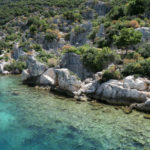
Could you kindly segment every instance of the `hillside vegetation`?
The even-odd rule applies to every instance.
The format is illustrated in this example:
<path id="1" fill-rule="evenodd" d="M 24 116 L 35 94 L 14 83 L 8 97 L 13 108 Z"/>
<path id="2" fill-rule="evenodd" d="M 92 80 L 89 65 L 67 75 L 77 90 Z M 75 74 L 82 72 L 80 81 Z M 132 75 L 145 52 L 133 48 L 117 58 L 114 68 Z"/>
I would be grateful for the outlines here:
<path id="1" fill-rule="evenodd" d="M 111 0 L 113 1 L 105 0 L 101 1 L 97 0 L 25 0 L 0 0 L 0 60 L 10 61 L 14 60 L 12 64 L 17 68 L 18 63 L 15 63 L 14 61 L 25 61 L 27 56 L 35 54 L 37 59 L 41 62 L 46 64 L 49 66 L 57 66 L 60 58 L 64 53 L 73 52 L 81 56 L 84 65 L 92 72 L 102 71 L 104 69 L 107 79 L 112 78 L 120 79 L 124 76 L 133 74 L 133 75 L 150 77 L 150 73 L 146 71 L 150 69 L 150 41 L 150 0 Z M 111 63 L 115 63 L 115 69 L 109 70 L 107 68 Z M 24 70 L 25 65 L 22 65 Z M 13 68 L 13 66 L 9 67 L 6 68 Z"/>

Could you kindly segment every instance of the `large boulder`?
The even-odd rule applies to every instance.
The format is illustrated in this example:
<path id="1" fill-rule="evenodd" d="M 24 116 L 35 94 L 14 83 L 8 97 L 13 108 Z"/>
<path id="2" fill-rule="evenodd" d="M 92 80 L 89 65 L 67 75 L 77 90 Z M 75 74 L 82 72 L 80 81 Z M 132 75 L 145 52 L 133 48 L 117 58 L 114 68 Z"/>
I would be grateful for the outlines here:
<path id="1" fill-rule="evenodd" d="M 30 75 L 28 71 L 29 70 L 23 70 L 21 76 L 21 80 L 24 81 L 26 81 L 29 77 L 30 79 Z"/>
<path id="2" fill-rule="evenodd" d="M 27 60 L 27 65 L 28 71 L 30 75 L 30 76 L 35 77 L 42 75 L 45 71 L 46 71 L 47 67 L 46 65 L 37 61 L 33 56 L 29 56 Z"/>
<path id="3" fill-rule="evenodd" d="M 43 73 L 40 77 L 39 85 L 40 84 L 41 85 L 55 85 L 56 81 L 56 76 L 54 68 L 49 68 L 48 70 Z"/>
<path id="4" fill-rule="evenodd" d="M 54 85 L 54 80 L 50 77 L 46 75 L 42 75 L 41 77 L 40 75 L 40 79 L 39 84 L 42 85 Z"/>
<path id="5" fill-rule="evenodd" d="M 143 103 L 139 104 L 135 104 L 134 107 L 135 108 L 139 110 L 144 111 L 150 112 L 150 99 L 146 99 L 148 100 Z"/>
<path id="6" fill-rule="evenodd" d="M 82 80 L 86 79 L 87 78 L 92 76 L 92 73 L 87 70 L 83 64 L 80 58 L 80 56 L 72 52 L 71 52 L 64 54 L 60 63 L 60 67 L 62 68 L 66 68 L 73 72 L 74 73 Z"/>
<path id="7" fill-rule="evenodd" d="M 96 91 L 94 95 L 95 98 L 101 100 L 105 101 L 109 103 L 118 104 L 126 104 L 128 105 L 134 103 L 142 103 L 146 101 L 146 96 L 141 92 L 135 89 L 131 89 L 125 88 L 123 87 L 123 83 L 117 80 L 111 80 L 102 84 L 99 84 Z"/>
<path id="8" fill-rule="evenodd" d="M 66 92 L 66 93 L 69 92 L 69 94 L 75 94 L 73 93 L 79 90 L 81 86 L 81 82 L 77 77 L 76 75 L 71 74 L 71 72 L 67 69 L 63 69 L 64 68 L 60 69 L 55 69 L 56 77 L 56 83 L 55 85 L 59 88 Z"/>
<path id="9" fill-rule="evenodd" d="M 145 41 L 146 41 L 150 40 L 150 27 L 142 27 L 138 28 L 135 30 L 141 32 L 143 36 L 142 35 L 142 40 Z"/>
<path id="10" fill-rule="evenodd" d="M 10 64 L 10 62 L 0 62 L 0 74 L 4 74 L 9 74 L 8 70 L 7 73 L 6 73 L 5 68 L 6 65 Z"/>
<path id="11" fill-rule="evenodd" d="M 135 80 L 134 76 L 129 76 L 125 78 L 123 82 L 123 87 L 126 88 L 132 89 L 136 89 L 140 91 L 144 91 L 148 89 L 148 84 L 147 80 L 146 80 L 142 78 L 136 78 Z"/>

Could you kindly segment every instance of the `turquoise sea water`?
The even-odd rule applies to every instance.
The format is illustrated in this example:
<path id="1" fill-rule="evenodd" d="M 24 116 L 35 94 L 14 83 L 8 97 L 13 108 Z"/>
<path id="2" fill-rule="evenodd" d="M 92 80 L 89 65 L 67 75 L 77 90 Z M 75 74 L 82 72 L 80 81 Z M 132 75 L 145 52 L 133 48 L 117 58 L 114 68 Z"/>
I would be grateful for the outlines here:
<path id="1" fill-rule="evenodd" d="M 108 105 L 85 102 L 80 103 L 73 100 L 54 95 L 46 91 L 39 91 L 32 87 L 28 87 L 21 84 L 20 77 L 18 76 L 10 76 L 4 77 L 0 76 L 0 150 L 131 150 L 150 150 L 150 120 L 143 119 L 143 114 L 138 112 L 134 112 L 128 116 L 124 114 L 121 109 L 117 109 L 113 106 L 108 106 Z M 19 92 L 19 95 L 15 94 Z"/>

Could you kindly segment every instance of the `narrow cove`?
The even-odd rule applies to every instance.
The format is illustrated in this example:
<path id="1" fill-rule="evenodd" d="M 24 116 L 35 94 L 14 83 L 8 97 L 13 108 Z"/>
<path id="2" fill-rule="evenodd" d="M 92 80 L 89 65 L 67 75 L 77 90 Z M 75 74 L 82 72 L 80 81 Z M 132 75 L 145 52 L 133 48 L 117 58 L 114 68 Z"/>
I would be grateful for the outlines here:
<path id="1" fill-rule="evenodd" d="M 149 120 L 143 119 L 143 113 L 135 111 L 129 115 L 125 115 L 121 109 L 115 109 L 115 107 L 97 103 L 84 102 L 80 103 L 72 99 L 66 98 L 47 92 L 48 91 L 36 90 L 35 88 L 26 86 L 21 84 L 20 76 L 0 76 L 0 149 L 3 150 L 125 150 L 129 149 L 134 150 L 146 150 L 150 149 L 150 131 Z"/>

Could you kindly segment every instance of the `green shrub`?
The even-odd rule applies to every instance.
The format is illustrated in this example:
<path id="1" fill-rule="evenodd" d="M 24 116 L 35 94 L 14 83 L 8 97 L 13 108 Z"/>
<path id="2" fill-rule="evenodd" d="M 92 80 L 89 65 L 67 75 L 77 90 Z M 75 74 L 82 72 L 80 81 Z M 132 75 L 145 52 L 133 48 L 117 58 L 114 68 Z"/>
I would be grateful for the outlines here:
<path id="1" fill-rule="evenodd" d="M 57 40 L 57 35 L 51 32 L 47 32 L 45 36 L 45 40 L 48 40 L 46 41 L 51 42 L 55 40 L 56 38 Z"/>
<path id="2" fill-rule="evenodd" d="M 41 45 L 37 44 L 35 44 L 32 46 L 35 51 L 38 51 L 36 52 L 42 51 L 42 49 Z"/>
<path id="3" fill-rule="evenodd" d="M 119 18 L 124 16 L 125 15 L 124 12 L 124 8 L 119 6 L 116 6 L 112 8 L 109 13 L 108 16 L 110 19 L 115 20 L 119 19 Z"/>
<path id="4" fill-rule="evenodd" d="M 14 71 L 18 70 L 20 74 L 25 68 L 26 70 L 26 63 L 21 61 L 13 61 L 15 62 L 10 63 L 12 64 L 6 65 L 4 69 L 9 71 L 16 72 Z"/>
<path id="5" fill-rule="evenodd" d="M 19 36 L 16 34 L 12 34 L 7 36 L 6 37 L 6 41 L 12 41 L 16 40 Z"/>
<path id="6" fill-rule="evenodd" d="M 120 80 L 122 77 L 121 73 L 119 72 L 121 71 L 115 71 L 117 70 L 113 71 L 109 70 L 105 70 L 102 76 L 102 81 L 105 82 L 111 79 L 113 79 Z"/>
<path id="7" fill-rule="evenodd" d="M 53 58 L 55 58 L 55 55 L 51 53 L 45 52 L 47 51 L 41 50 L 43 51 L 39 51 L 39 52 L 36 58 L 37 58 L 37 60 L 43 63 L 47 64 L 48 63 L 48 59 Z"/>
<path id="8" fill-rule="evenodd" d="M 125 66 L 123 72 L 122 71 L 123 75 L 127 76 L 128 75 L 134 75 L 138 74 L 142 76 L 146 76 L 150 77 L 150 58 L 147 58 L 147 59 L 132 63 L 129 64 Z"/>
<path id="9" fill-rule="evenodd" d="M 37 26 L 35 25 L 31 25 L 29 29 L 31 34 L 35 34 L 38 30 Z"/>
<path id="10" fill-rule="evenodd" d="M 65 11 L 63 14 L 64 18 L 68 20 L 81 22 L 82 18 L 81 14 L 77 12 L 73 11 Z"/>
<path id="11" fill-rule="evenodd" d="M 145 11 L 146 5 L 144 4 L 146 4 L 144 0 L 130 0 L 129 3 L 128 3 L 126 8 L 127 14 L 131 15 L 135 15 L 144 13 Z"/>
<path id="12" fill-rule="evenodd" d="M 75 34 L 77 35 L 81 33 L 84 33 L 86 31 L 85 28 L 84 28 L 80 26 L 75 26 L 74 31 Z"/>
<path id="13" fill-rule="evenodd" d="M 92 48 L 88 48 L 90 49 L 86 50 L 83 52 L 81 58 L 82 56 L 82 60 L 84 64 L 84 65 L 91 69 L 91 70 L 97 72 L 95 71 L 100 71 L 107 67 L 109 64 L 114 62 L 114 63 L 118 61 L 119 60 L 120 60 L 119 54 L 118 56 L 114 51 L 113 51 L 109 48 L 106 47 L 102 49 Z"/>
<path id="14" fill-rule="evenodd" d="M 118 47 L 120 47 L 124 48 L 129 46 L 132 45 L 139 43 L 141 41 L 142 33 L 138 31 L 136 31 L 132 28 L 124 28 L 120 31 L 120 35 L 117 35 L 113 36 L 114 42 Z"/>
<path id="15" fill-rule="evenodd" d="M 150 57 L 150 42 L 146 42 L 148 43 L 145 43 L 141 46 L 140 47 L 138 51 L 141 55 L 142 56 L 145 58 L 146 58 Z"/>
<path id="16" fill-rule="evenodd" d="M 94 41 L 95 37 L 96 39 L 96 34 L 98 33 L 98 29 L 100 28 L 96 27 L 95 28 L 94 27 L 92 31 L 88 36 L 88 38 L 93 41 Z"/>

